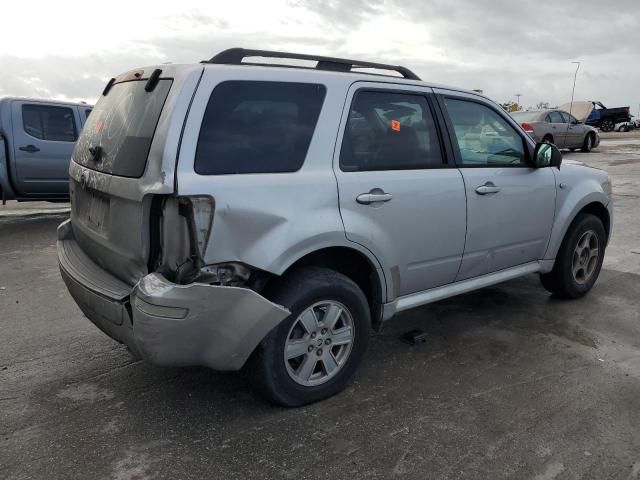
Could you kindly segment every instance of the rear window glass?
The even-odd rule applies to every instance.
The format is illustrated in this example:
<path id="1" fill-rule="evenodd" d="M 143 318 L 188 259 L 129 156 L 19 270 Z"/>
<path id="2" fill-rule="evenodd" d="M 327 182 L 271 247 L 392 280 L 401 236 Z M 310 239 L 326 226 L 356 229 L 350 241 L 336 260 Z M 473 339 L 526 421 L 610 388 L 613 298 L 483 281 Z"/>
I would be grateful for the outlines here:
<path id="1" fill-rule="evenodd" d="M 41 140 L 73 142 L 77 139 L 77 134 L 73 110 L 71 108 L 36 105 L 22 105 L 23 127 L 26 133 Z"/>
<path id="2" fill-rule="evenodd" d="M 532 122 L 537 120 L 540 115 L 540 111 L 536 111 L 534 112 L 512 112 L 511 115 L 513 118 L 519 122 Z"/>
<path id="3" fill-rule="evenodd" d="M 139 177 L 143 174 L 156 126 L 172 83 L 171 79 L 161 79 L 151 92 L 145 91 L 146 80 L 124 82 L 113 85 L 106 96 L 101 96 L 88 117 L 79 139 L 76 144 L 72 158 L 76 162 L 89 168 L 118 176 Z M 96 147 L 100 147 L 98 156 L 94 155 Z"/>
<path id="4" fill-rule="evenodd" d="M 195 172 L 204 175 L 290 172 L 297 171 L 302 166 L 309 147 L 325 95 L 324 85 L 280 82 L 242 81 L 229 81 L 216 86 L 207 105 L 198 140 L 195 162 Z"/>

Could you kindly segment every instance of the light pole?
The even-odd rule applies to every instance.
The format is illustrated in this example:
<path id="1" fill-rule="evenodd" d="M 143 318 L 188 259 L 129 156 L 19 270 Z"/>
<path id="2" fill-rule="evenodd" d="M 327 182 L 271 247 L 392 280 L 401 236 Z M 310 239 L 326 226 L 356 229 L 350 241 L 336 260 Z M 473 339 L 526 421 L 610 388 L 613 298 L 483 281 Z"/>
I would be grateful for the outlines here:
<path id="1" fill-rule="evenodd" d="M 517 99 L 517 106 L 519 109 L 520 105 L 520 96 L 521 98 L 522 94 L 518 93 L 516 94 L 515 95 Z"/>
<path id="2" fill-rule="evenodd" d="M 581 63 L 582 62 L 577 61 L 573 61 L 572 64 L 577 64 L 576 70 L 575 70 L 573 86 L 569 113 L 571 116 L 572 110 L 572 105 L 574 100 L 574 96 L 576 83 L 578 71 L 580 67 Z"/>

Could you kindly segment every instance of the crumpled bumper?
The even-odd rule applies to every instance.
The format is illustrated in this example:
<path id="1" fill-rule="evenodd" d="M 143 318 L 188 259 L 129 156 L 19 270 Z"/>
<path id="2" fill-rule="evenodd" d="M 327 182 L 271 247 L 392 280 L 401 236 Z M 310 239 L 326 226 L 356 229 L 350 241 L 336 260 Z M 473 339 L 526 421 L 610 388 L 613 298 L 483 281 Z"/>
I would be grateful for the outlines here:
<path id="1" fill-rule="evenodd" d="M 95 325 L 112 338 L 125 344 L 141 357 L 157 365 L 176 366 L 199 365 L 219 370 L 237 370 L 241 368 L 260 341 L 289 314 L 288 310 L 269 301 L 254 291 L 244 288 L 216 286 L 195 283 L 187 285 L 174 284 L 158 273 L 153 273 L 144 277 L 134 286 L 127 285 L 101 268 L 86 255 L 74 239 L 71 221 L 65 221 L 58 229 L 57 251 L 61 274 L 70 293 L 83 312 Z"/>

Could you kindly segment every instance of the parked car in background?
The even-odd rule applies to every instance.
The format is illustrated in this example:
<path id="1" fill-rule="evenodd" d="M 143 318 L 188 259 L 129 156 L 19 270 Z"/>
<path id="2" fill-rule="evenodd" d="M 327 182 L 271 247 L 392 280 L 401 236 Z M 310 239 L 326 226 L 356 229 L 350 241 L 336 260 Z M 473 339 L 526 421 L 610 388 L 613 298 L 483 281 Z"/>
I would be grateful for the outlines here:
<path id="1" fill-rule="evenodd" d="M 513 117 L 534 140 L 541 142 L 553 143 L 559 148 L 567 148 L 571 150 L 580 149 L 584 152 L 588 152 L 599 145 L 600 139 L 597 129 L 579 122 L 575 117 L 562 110 L 538 110 L 536 111 L 521 111 L 510 113 Z"/>
<path id="2" fill-rule="evenodd" d="M 612 131 L 616 128 L 616 124 L 629 122 L 631 120 L 630 107 L 606 108 L 600 101 L 579 101 L 574 103 L 569 102 L 559 107 L 560 110 L 569 111 L 578 119 L 585 124 L 599 128 L 605 132 Z"/>
<path id="3" fill-rule="evenodd" d="M 14 199 L 20 201 L 40 200 L 63 201 L 69 198 L 68 181 L 69 163 L 75 142 L 92 108 L 88 104 L 10 97 L 2 97 L 0 101 L 0 197 L 3 202 Z"/>
<path id="4" fill-rule="evenodd" d="M 554 145 L 535 142 L 498 104 L 477 93 L 428 84 L 404 67 L 288 53 L 230 49 L 205 62 L 182 65 L 159 65 L 125 73 L 109 81 L 74 149 L 70 166 L 71 218 L 59 226 L 57 248 L 60 271 L 71 295 L 91 322 L 143 358 L 159 365 L 201 365 L 224 371 L 244 368 L 257 391 L 279 405 L 297 406 L 323 399 L 342 390 L 363 358 L 372 328 L 378 329 L 397 312 L 532 273 L 540 273 L 543 286 L 559 297 L 578 298 L 592 289 L 600 271 L 612 223 L 611 187 L 607 172 L 566 161 Z M 273 57 L 317 62 L 315 68 L 247 63 L 244 58 Z M 375 69 L 387 76 L 362 73 L 359 68 Z"/>

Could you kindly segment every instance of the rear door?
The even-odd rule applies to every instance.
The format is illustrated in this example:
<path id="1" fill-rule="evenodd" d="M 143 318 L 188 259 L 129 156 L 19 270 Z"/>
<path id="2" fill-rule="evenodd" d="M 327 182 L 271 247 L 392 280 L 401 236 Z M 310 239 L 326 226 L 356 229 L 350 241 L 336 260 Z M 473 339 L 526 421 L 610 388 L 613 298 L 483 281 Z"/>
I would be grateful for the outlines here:
<path id="1" fill-rule="evenodd" d="M 457 164 L 464 179 L 467 199 L 467 231 L 464 255 L 457 280 L 462 280 L 494 272 L 543 258 L 550 234 L 555 212 L 555 176 L 550 168 L 531 168 L 528 157 L 531 153 L 526 134 L 518 130 L 508 115 L 489 102 L 477 97 L 445 93 L 441 98 L 443 108 L 447 113 L 448 127 L 455 151 Z"/>
<path id="2" fill-rule="evenodd" d="M 339 148 L 334 159 L 334 169 L 338 182 L 340 209 L 347 237 L 371 250 L 391 274 L 386 283 L 393 286 L 392 297 L 402 296 L 453 282 L 460 266 L 466 228 L 465 193 L 461 174 L 448 159 L 436 117 L 436 110 L 431 89 L 360 82 L 353 85 L 349 91 L 338 141 Z"/>
<path id="3" fill-rule="evenodd" d="M 554 140 L 554 144 L 559 148 L 563 148 L 567 147 L 566 142 L 567 128 L 568 124 L 564 120 L 560 112 L 556 111 L 551 111 L 547 116 L 547 120 L 551 125 L 552 133 Z"/>
<path id="4" fill-rule="evenodd" d="M 97 264 L 120 279 L 132 285 L 147 273 L 151 248 L 152 208 L 157 197 L 174 192 L 174 175 L 178 145 L 187 111 L 202 71 L 202 66 L 184 66 L 162 65 L 126 73 L 117 77 L 100 97 L 89 115 L 73 152 L 70 168 L 71 219 L 75 238 L 82 250 Z M 157 83 L 148 81 L 155 70 L 161 70 Z"/>
<path id="5" fill-rule="evenodd" d="M 68 194 L 68 173 L 70 160 L 81 122 L 75 107 L 62 105 L 53 105 L 44 103 L 23 101 L 14 101 L 12 105 L 14 157 L 14 166 L 19 190 L 24 194 Z"/>

